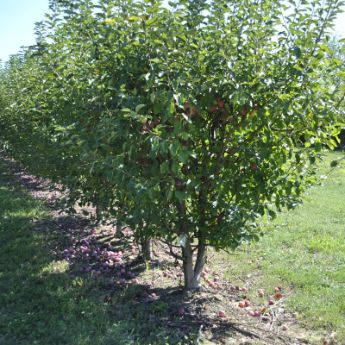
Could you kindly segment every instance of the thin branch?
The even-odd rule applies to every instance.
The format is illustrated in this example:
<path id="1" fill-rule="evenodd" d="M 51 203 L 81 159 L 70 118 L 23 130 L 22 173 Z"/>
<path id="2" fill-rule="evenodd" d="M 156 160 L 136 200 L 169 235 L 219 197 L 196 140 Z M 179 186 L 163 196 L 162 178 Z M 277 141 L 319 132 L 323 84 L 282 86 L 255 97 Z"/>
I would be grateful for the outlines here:
<path id="1" fill-rule="evenodd" d="M 335 108 L 339 108 L 341 104 L 345 99 L 345 90 L 342 96 L 337 103 L 335 107 Z"/>
<path id="2" fill-rule="evenodd" d="M 178 260 L 183 260 L 182 256 L 180 255 L 179 255 L 173 251 L 173 248 L 180 248 L 180 246 L 172 245 L 172 244 L 167 242 L 163 240 L 159 240 L 163 243 L 168 246 L 169 250 L 171 256 Z"/>

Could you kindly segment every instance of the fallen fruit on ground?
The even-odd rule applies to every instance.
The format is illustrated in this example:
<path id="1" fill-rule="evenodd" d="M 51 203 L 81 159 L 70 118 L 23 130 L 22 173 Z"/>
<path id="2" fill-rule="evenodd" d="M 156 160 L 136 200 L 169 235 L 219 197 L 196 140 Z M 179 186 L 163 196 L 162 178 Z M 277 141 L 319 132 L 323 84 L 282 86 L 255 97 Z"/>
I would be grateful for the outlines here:
<path id="1" fill-rule="evenodd" d="M 279 300 L 283 297 L 282 293 L 278 292 L 274 294 L 274 298 L 277 300 Z"/>
<path id="2" fill-rule="evenodd" d="M 261 317 L 261 315 L 260 311 L 254 310 L 252 310 L 248 312 L 248 316 L 249 315 L 253 317 Z"/>
<path id="3" fill-rule="evenodd" d="M 179 316 L 183 316 L 185 314 L 185 310 L 184 306 L 180 306 L 178 309 L 178 314 Z"/>
<path id="4" fill-rule="evenodd" d="M 244 301 L 240 301 L 238 305 L 240 308 L 245 308 L 245 302 Z"/>
<path id="5" fill-rule="evenodd" d="M 226 314 L 224 310 L 220 310 L 218 313 L 218 316 L 222 318 L 223 318 L 227 315 Z"/>

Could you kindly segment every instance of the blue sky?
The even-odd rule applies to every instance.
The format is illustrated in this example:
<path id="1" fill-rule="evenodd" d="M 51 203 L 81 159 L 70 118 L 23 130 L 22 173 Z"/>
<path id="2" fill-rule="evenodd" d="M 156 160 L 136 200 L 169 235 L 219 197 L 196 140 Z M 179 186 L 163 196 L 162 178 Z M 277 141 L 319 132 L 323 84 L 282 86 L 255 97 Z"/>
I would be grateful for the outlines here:
<path id="1" fill-rule="evenodd" d="M 44 17 L 44 13 L 48 12 L 48 0 L 0 0 L 0 59 L 4 61 L 12 54 L 17 53 L 20 49 L 21 46 L 31 45 L 35 43 L 34 28 L 35 22 L 42 20 Z"/>
<path id="2" fill-rule="evenodd" d="M 48 0 L 0 0 L 0 60 L 4 61 L 8 59 L 9 55 L 19 52 L 21 46 L 31 45 L 35 43 L 34 28 L 34 23 L 43 19 L 45 14 L 48 10 Z M 338 19 L 336 25 L 336 31 L 339 36 L 345 37 L 345 12 Z"/>

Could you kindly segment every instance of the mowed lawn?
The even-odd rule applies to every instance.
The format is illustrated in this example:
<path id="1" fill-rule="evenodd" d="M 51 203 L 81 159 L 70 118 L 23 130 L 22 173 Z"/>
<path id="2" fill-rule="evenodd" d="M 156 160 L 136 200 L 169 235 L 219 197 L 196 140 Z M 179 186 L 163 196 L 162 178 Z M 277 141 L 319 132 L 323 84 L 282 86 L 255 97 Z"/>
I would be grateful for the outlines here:
<path id="1" fill-rule="evenodd" d="M 268 292 L 274 286 L 282 286 L 286 296 L 286 308 L 297 312 L 297 319 L 308 328 L 315 330 L 322 336 L 330 335 L 335 332 L 338 344 L 345 344 L 345 168 L 343 152 L 333 152 L 327 154 L 321 166 L 319 175 L 320 183 L 309 190 L 304 199 L 304 203 L 292 211 L 280 214 L 276 220 L 265 225 L 264 229 L 265 235 L 260 242 L 250 245 L 246 245 L 240 248 L 233 254 L 225 256 L 230 263 L 225 275 L 230 280 L 238 280 L 238 282 L 251 281 L 252 299 L 261 300 L 255 296 L 256 288 L 266 288 Z M 329 163 L 333 160 L 339 160 L 339 166 L 331 171 Z"/>

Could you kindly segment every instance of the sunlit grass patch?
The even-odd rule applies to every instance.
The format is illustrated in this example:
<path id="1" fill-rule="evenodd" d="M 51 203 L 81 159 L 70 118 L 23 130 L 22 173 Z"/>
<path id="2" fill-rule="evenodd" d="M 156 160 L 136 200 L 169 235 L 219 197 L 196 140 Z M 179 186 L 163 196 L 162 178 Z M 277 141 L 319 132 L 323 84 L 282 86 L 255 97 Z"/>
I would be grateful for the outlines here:
<path id="1" fill-rule="evenodd" d="M 58 273 L 63 273 L 67 271 L 69 267 L 69 265 L 68 261 L 64 260 L 60 260 L 58 261 L 53 261 L 41 270 L 40 274 Z"/>
<path id="2" fill-rule="evenodd" d="M 317 329 L 320 334 L 336 331 L 340 342 L 345 340 L 345 201 L 345 175 L 344 160 L 338 168 L 331 171 L 329 165 L 332 160 L 342 158 L 344 153 L 337 152 L 328 154 L 321 166 L 320 175 L 324 176 L 318 185 L 309 190 L 304 200 L 304 204 L 298 207 L 293 212 L 284 212 L 273 222 L 265 225 L 268 229 L 260 242 L 240 247 L 232 254 L 227 256 L 230 264 L 226 274 L 228 278 L 239 283 L 249 276 L 253 277 L 253 299 L 257 288 L 266 288 L 269 292 L 277 285 L 283 286 L 287 297 L 286 302 L 287 307 L 300 313 L 299 320 L 311 329 Z"/>

